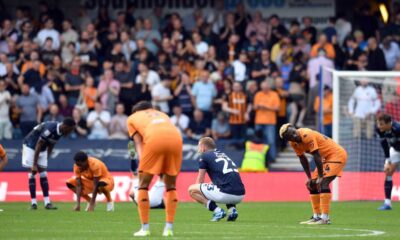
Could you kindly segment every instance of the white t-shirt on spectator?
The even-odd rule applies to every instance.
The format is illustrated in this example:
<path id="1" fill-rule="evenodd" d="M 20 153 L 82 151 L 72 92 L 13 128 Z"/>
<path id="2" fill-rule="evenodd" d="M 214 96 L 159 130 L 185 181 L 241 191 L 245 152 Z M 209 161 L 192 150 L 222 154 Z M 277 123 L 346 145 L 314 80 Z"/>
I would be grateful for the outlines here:
<path id="1" fill-rule="evenodd" d="M 184 131 L 189 127 L 189 123 L 190 121 L 189 117 L 184 114 L 182 114 L 178 117 L 175 115 L 173 115 L 170 119 L 173 124 L 177 127 L 181 134 L 182 135 L 184 135 Z"/>
<path id="2" fill-rule="evenodd" d="M 234 69 L 234 80 L 239 82 L 243 82 L 245 80 L 246 76 L 246 65 L 240 61 L 238 60 L 234 60 L 236 61 L 233 61 L 232 65 Z"/>
<path id="3" fill-rule="evenodd" d="M 11 96 L 9 92 L 6 90 L 2 91 L 4 92 L 0 92 L 0 122 L 9 121 L 9 106 L 10 108 L 9 101 L 11 100 Z"/>
<path id="4" fill-rule="evenodd" d="M 205 54 L 208 50 L 209 47 L 207 43 L 202 41 L 201 42 L 195 45 L 195 47 L 197 54 L 201 56 Z"/>
<path id="5" fill-rule="evenodd" d="M 104 123 L 109 124 L 111 120 L 111 117 L 109 112 L 107 111 L 103 111 L 99 114 L 95 111 L 91 111 L 88 116 L 87 118 L 87 122 L 93 122 L 94 120 L 94 123 L 91 129 L 91 134 L 106 136 L 108 135 L 108 131 L 106 126 L 103 126 L 101 122 L 99 120 L 95 120 L 99 117 Z"/>
<path id="6" fill-rule="evenodd" d="M 153 88 L 151 92 L 152 98 L 157 97 L 163 98 L 163 99 L 171 96 L 171 92 L 170 89 L 164 86 L 161 82 L 156 85 Z M 169 108 L 168 101 L 153 101 L 153 104 L 156 106 L 160 107 L 160 110 L 163 112 L 167 113 L 169 112 Z"/>
<path id="7" fill-rule="evenodd" d="M 400 50 L 399 45 L 395 42 L 391 42 L 390 45 L 389 49 L 386 49 L 381 43 L 380 47 L 382 50 L 383 51 L 387 66 L 390 70 L 394 68 L 396 63 L 396 61 L 400 59 Z"/>
<path id="8" fill-rule="evenodd" d="M 157 84 L 160 82 L 160 78 L 158 74 L 158 73 L 153 70 L 149 70 L 146 81 L 145 81 L 148 86 L 149 84 L 149 88 L 151 89 Z M 141 83 L 142 78 L 140 74 L 138 74 L 136 78 L 136 83 L 139 84 Z"/>
<path id="9" fill-rule="evenodd" d="M 37 38 L 41 47 L 45 42 L 46 38 L 50 37 L 51 39 L 52 37 L 53 43 L 52 48 L 58 50 L 60 47 L 60 35 L 58 31 L 54 29 L 43 29 L 38 33 Z"/>
<path id="10" fill-rule="evenodd" d="M 350 114 L 354 114 L 354 116 L 362 119 L 366 118 L 368 114 L 375 115 L 381 107 L 381 103 L 378 97 L 378 95 L 374 87 L 370 86 L 362 87 L 364 86 L 358 86 L 355 90 L 348 103 L 348 109 Z"/>

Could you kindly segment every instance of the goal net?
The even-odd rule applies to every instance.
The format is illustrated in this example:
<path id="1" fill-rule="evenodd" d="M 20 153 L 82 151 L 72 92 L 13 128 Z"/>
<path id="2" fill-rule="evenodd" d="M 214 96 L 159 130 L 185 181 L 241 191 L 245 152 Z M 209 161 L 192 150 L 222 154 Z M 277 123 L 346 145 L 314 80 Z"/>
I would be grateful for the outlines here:
<path id="1" fill-rule="evenodd" d="M 334 200 L 384 200 L 384 180 L 383 167 L 385 159 L 383 151 L 379 139 L 375 136 L 376 120 L 376 115 L 383 112 L 391 114 L 394 120 L 400 121 L 400 72 L 361 72 L 332 71 L 334 101 L 333 114 L 333 139 L 346 149 L 348 154 L 348 159 L 343 176 L 333 184 L 333 196 Z M 394 179 L 394 186 L 392 194 L 393 200 L 399 200 L 400 196 L 400 179 L 397 175 Z"/>

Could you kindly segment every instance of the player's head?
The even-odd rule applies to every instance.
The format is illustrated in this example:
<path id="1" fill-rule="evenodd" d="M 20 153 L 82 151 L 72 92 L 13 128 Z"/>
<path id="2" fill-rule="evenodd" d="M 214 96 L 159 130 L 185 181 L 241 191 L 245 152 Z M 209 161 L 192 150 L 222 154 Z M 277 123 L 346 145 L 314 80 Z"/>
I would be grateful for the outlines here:
<path id="1" fill-rule="evenodd" d="M 380 114 L 377 119 L 377 125 L 378 129 L 382 132 L 385 132 L 390 130 L 392 126 L 392 119 L 391 115 L 387 114 Z"/>
<path id="2" fill-rule="evenodd" d="M 138 111 L 146 110 L 148 109 L 152 109 L 153 107 L 151 103 L 152 102 L 145 101 L 141 101 L 139 102 L 132 107 L 132 114 Z"/>
<path id="3" fill-rule="evenodd" d="M 292 125 L 288 123 L 281 126 L 279 133 L 280 137 L 285 140 L 295 142 L 301 142 L 301 137 L 299 133 L 296 128 Z"/>
<path id="4" fill-rule="evenodd" d="M 71 133 L 73 131 L 74 131 L 76 123 L 75 122 L 72 118 L 65 118 L 62 123 L 60 127 L 60 131 L 63 135 L 67 135 Z"/>
<path id="5" fill-rule="evenodd" d="M 199 153 L 203 153 L 208 151 L 210 150 L 214 150 L 216 147 L 215 141 L 212 138 L 208 137 L 204 137 L 199 140 L 198 147 L 198 151 Z"/>
<path id="6" fill-rule="evenodd" d="M 88 156 L 85 152 L 81 151 L 80 151 L 76 153 L 74 157 L 75 164 L 81 169 L 86 169 L 88 166 Z"/>

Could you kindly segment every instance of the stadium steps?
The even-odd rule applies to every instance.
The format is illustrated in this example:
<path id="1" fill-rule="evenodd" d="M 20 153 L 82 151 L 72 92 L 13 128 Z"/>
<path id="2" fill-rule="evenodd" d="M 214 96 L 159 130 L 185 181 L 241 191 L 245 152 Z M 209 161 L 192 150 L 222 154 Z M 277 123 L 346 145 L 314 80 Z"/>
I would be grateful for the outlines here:
<path id="1" fill-rule="evenodd" d="M 298 158 L 292 148 L 288 146 L 283 152 L 278 153 L 278 157 L 274 163 L 271 163 L 269 167 L 271 171 L 302 171 L 302 167 L 298 159 Z"/>

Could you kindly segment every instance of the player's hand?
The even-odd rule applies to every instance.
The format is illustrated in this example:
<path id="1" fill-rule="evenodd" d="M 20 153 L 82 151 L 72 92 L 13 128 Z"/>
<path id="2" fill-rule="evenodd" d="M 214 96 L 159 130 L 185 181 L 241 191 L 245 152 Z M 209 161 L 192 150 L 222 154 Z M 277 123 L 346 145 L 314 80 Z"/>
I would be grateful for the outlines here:
<path id="1" fill-rule="evenodd" d="M 318 191 L 320 192 L 321 186 L 321 185 L 323 178 L 322 177 L 318 177 L 316 181 L 316 186 Z"/>
<path id="2" fill-rule="evenodd" d="M 79 205 L 75 206 L 76 207 L 72 210 L 76 211 L 80 211 L 80 206 Z"/>
<path id="3" fill-rule="evenodd" d="M 38 168 L 37 165 L 33 165 L 31 169 L 32 173 L 34 173 L 38 172 Z"/>
<path id="4" fill-rule="evenodd" d="M 306 182 L 306 186 L 309 191 L 310 191 L 314 190 L 312 188 L 312 179 L 308 179 Z"/>

